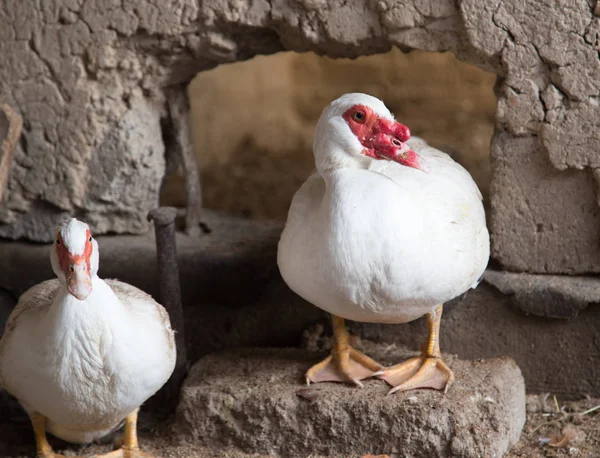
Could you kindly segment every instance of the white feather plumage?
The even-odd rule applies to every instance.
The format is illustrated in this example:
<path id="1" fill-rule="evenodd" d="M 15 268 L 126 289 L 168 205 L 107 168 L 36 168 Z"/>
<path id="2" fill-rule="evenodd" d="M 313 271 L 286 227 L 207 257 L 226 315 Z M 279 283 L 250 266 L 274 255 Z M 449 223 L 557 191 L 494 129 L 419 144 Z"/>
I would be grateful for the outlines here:
<path id="1" fill-rule="evenodd" d="M 489 240 L 481 194 L 468 172 L 447 155 L 427 145 L 424 140 L 414 137 L 407 144 L 425 160 L 429 174 L 388 160 L 375 160 L 361 154 L 362 146 L 340 115 L 354 104 L 367 105 L 379 115 L 388 119 L 394 119 L 380 100 L 361 94 L 347 94 L 334 102 L 323 112 L 315 132 L 314 151 L 317 169 L 300 188 L 293 198 L 278 250 L 278 264 L 284 280 L 299 295 L 323 310 L 347 319 L 363 322 L 401 323 L 413 320 L 431 311 L 438 305 L 455 298 L 475 285 L 486 267 L 489 256 Z"/>
<path id="2" fill-rule="evenodd" d="M 133 286 L 114 280 L 105 281 L 97 277 L 98 249 L 94 240 L 92 292 L 84 301 L 79 301 L 67 292 L 63 277 L 41 283 L 24 292 L 8 320 L 4 336 L 0 342 L 0 386 L 17 398 L 29 413 L 36 411 L 48 418 L 47 429 L 56 436 L 70 442 L 85 443 L 99 439 L 119 427 L 123 420 L 164 385 L 173 371 L 176 357 L 174 337 L 166 310 L 147 294 Z M 62 237 L 77 245 L 76 235 L 67 231 Z M 57 270 L 58 264 L 54 248 L 52 252 L 53 267 Z"/>

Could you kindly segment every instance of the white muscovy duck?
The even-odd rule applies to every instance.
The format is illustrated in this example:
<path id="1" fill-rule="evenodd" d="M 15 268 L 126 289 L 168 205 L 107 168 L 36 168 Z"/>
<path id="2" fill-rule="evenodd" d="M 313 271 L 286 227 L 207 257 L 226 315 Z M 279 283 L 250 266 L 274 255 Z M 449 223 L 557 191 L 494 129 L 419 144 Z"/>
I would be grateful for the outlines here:
<path id="1" fill-rule="evenodd" d="M 133 458 L 149 456 L 139 450 L 136 431 L 138 408 L 165 384 L 174 370 L 176 355 L 174 336 L 167 311 L 146 293 L 128 284 L 115 280 L 103 280 L 98 277 L 99 255 L 98 245 L 87 225 L 72 218 L 60 228 L 51 250 L 52 269 L 58 278 L 40 283 L 24 293 L 8 320 L 0 345 L 0 385 L 20 402 L 31 418 L 37 445 L 37 457 L 54 458 L 62 455 L 55 454 L 46 439 L 46 431 L 64 440 L 75 443 L 89 443 L 105 436 L 125 424 L 123 447 L 103 456 Z"/>
<path id="2" fill-rule="evenodd" d="M 335 100 L 324 110 L 317 125 L 313 146 L 316 169 L 294 196 L 278 248 L 278 264 L 282 276 L 290 288 L 306 300 L 331 314 L 334 332 L 333 347 L 329 357 L 309 369 L 306 375 L 307 382 L 340 381 L 362 386 L 360 380 L 377 375 L 393 386 L 389 393 L 419 388 L 448 389 L 454 378 L 452 371 L 441 359 L 438 337 L 443 304 L 476 286 L 487 265 L 489 254 L 489 240 L 481 194 L 469 173 L 447 155 L 429 146 L 422 139 L 410 138 L 409 129 L 396 121 L 381 100 L 368 95 L 350 92 Z M 402 323 L 411 321 L 424 315 L 428 317 L 429 337 L 422 355 L 387 369 L 349 345 L 344 320 L 378 323 Z"/>

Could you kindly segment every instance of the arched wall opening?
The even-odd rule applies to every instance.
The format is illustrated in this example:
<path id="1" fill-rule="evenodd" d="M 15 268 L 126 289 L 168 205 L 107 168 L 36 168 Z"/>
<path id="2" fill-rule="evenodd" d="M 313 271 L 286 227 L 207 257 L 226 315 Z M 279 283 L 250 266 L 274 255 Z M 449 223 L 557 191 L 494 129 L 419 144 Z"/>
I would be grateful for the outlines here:
<path id="1" fill-rule="evenodd" d="M 411 132 L 450 154 L 471 172 L 489 205 L 490 165 L 489 150 L 494 128 L 496 101 L 493 88 L 497 76 L 458 60 L 451 53 L 403 52 L 395 48 L 387 53 L 350 59 L 333 59 L 310 53 L 285 52 L 267 56 L 259 56 L 247 61 L 223 65 L 197 75 L 188 88 L 191 111 L 190 129 L 201 172 L 203 203 L 204 207 L 254 219 L 285 220 L 290 199 L 313 169 L 312 142 L 314 128 L 322 109 L 332 100 L 346 92 L 364 92 L 381 98 L 400 121 L 410 127 Z M 162 196 L 163 203 L 183 206 L 186 197 L 181 170 L 170 178 Z"/>

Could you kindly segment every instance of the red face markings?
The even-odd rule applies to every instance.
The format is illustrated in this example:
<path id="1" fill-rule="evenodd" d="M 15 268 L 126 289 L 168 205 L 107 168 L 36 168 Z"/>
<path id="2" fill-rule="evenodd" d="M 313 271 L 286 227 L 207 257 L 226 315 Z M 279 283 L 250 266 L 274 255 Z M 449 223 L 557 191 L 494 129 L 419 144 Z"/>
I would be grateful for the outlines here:
<path id="1" fill-rule="evenodd" d="M 69 271 L 71 265 L 80 265 L 85 262 L 87 271 L 89 274 L 91 267 L 91 255 L 93 250 L 93 246 L 91 234 L 88 228 L 86 231 L 86 240 L 84 250 L 81 255 L 74 255 L 69 252 L 59 231 L 55 243 L 60 266 L 61 270 L 66 273 Z"/>
<path id="2" fill-rule="evenodd" d="M 378 119 L 377 115 L 368 107 L 363 105 L 354 105 L 342 115 L 348 124 L 353 133 L 359 140 L 363 146 L 367 147 L 366 145 L 373 136 L 374 126 Z"/>
<path id="3" fill-rule="evenodd" d="M 342 115 L 353 133 L 358 139 L 363 147 L 362 154 L 375 159 L 388 159 L 410 167 L 421 169 L 419 156 L 405 144 L 410 138 L 410 131 L 408 127 L 395 121 L 378 116 L 372 109 L 364 105 L 358 104 L 353 106 Z"/>

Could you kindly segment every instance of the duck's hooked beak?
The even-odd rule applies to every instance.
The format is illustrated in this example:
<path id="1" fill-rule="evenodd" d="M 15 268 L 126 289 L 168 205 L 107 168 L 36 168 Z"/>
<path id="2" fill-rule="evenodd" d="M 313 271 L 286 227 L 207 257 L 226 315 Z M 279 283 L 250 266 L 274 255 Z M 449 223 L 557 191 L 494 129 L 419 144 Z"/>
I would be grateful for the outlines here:
<path id="1" fill-rule="evenodd" d="M 67 288 L 68 292 L 76 298 L 81 301 L 85 300 L 92 292 L 92 281 L 89 266 L 85 259 L 82 258 L 78 259 L 70 259 L 69 266 L 65 273 Z"/>

